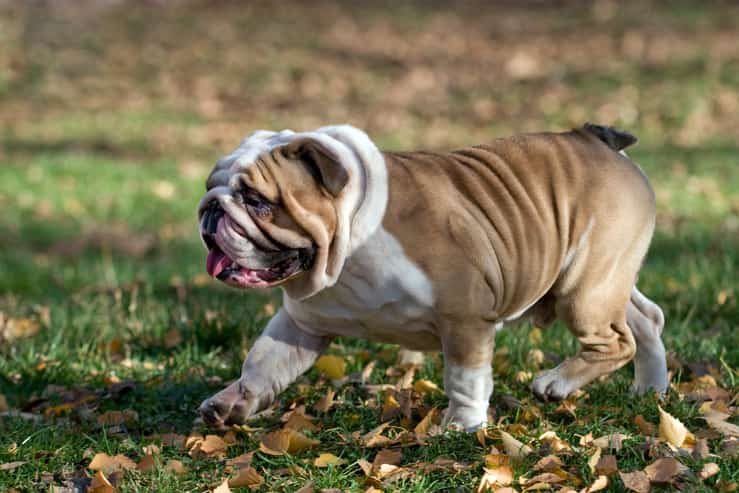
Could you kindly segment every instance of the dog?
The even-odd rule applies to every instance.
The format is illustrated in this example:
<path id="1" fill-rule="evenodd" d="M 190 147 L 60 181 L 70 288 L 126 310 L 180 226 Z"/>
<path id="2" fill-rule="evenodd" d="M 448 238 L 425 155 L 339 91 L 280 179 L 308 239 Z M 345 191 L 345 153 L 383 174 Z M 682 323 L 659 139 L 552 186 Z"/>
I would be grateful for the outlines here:
<path id="1" fill-rule="evenodd" d="M 637 276 L 651 240 L 655 223 L 655 196 L 643 171 L 621 151 L 637 138 L 609 127 L 587 124 L 569 132 L 519 135 L 449 152 L 381 152 L 364 132 L 349 125 L 329 126 L 302 133 L 257 131 L 245 139 L 235 151 L 219 160 L 207 180 L 207 191 L 198 205 L 200 233 L 208 252 L 207 272 L 234 288 L 283 288 L 283 304 L 248 353 L 239 379 L 201 405 L 199 410 L 206 424 L 217 427 L 240 423 L 271 404 L 284 389 L 311 366 L 334 336 L 348 336 L 398 344 L 413 351 L 442 351 L 444 358 L 444 389 L 450 401 L 443 423 L 474 431 L 485 425 L 493 384 L 491 368 L 497 328 L 526 318 L 543 327 L 561 319 L 580 342 L 579 354 L 536 376 L 530 388 L 539 399 L 558 400 L 635 359 L 634 392 L 665 391 L 668 385 L 665 352 L 661 337 L 664 319 L 661 309 L 636 288 Z"/>

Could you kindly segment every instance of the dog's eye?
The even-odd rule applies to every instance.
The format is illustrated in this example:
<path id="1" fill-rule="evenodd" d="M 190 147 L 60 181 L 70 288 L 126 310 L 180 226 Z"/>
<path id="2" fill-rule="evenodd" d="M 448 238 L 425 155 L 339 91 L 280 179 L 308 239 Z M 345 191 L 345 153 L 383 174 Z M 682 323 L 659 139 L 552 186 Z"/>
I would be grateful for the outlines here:
<path id="1" fill-rule="evenodd" d="M 242 194 L 244 203 L 255 215 L 261 219 L 268 219 L 272 213 L 272 205 L 258 193 L 250 189 L 243 189 Z"/>

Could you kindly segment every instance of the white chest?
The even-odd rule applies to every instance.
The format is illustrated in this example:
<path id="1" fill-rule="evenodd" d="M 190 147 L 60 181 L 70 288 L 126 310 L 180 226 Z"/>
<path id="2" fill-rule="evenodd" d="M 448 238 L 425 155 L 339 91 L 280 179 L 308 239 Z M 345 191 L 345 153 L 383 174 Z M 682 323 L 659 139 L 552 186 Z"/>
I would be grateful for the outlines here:
<path id="1" fill-rule="evenodd" d="M 294 320 L 305 330 L 323 335 L 350 336 L 408 345 L 417 345 L 418 339 L 434 335 L 432 322 L 433 292 L 431 283 L 425 274 L 410 261 L 395 238 L 381 228 L 359 249 L 347 260 L 336 284 L 303 301 L 297 301 L 285 296 L 285 308 Z"/>

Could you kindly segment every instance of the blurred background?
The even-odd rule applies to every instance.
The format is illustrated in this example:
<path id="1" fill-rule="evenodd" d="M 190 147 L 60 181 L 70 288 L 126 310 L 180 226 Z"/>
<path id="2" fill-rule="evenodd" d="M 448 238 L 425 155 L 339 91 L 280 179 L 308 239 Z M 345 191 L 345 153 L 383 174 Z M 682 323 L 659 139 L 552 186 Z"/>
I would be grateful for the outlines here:
<path id="1" fill-rule="evenodd" d="M 641 139 L 629 152 L 646 170 L 658 195 L 658 230 L 640 280 L 641 289 L 666 309 L 666 341 L 675 372 L 686 362 L 708 361 L 716 367 L 739 366 L 739 312 L 737 308 L 739 240 L 739 2 L 638 1 L 342 1 L 30 1 L 0 1 L 0 393 L 11 407 L 37 412 L 53 385 L 104 387 L 129 378 L 142 385 L 128 404 L 139 410 L 141 433 L 168 427 L 188 431 L 198 402 L 238 373 L 244 352 L 279 303 L 278 293 L 244 293 L 225 288 L 205 275 L 205 254 L 198 237 L 195 209 L 209 170 L 218 157 L 236 147 L 241 138 L 258 128 L 306 130 L 327 124 L 346 123 L 361 127 L 384 149 L 445 149 L 483 143 L 500 136 L 529 131 L 562 131 L 589 121 L 625 128 Z M 543 338 L 526 327 L 502 334 L 496 374 L 496 391 L 530 395 L 511 375 L 528 368 L 524 355 L 534 346 L 557 358 L 577 350 L 563 326 Z M 357 351 L 382 347 L 358 341 L 340 343 L 353 371 L 362 367 Z M 0 438 L 0 459 L 9 439 L 20 442 L 36 428 L 31 423 L 6 430 Z M 53 430 L 54 448 L 82 438 L 74 429 Z M 631 371 L 625 368 L 613 382 L 625 393 Z M 441 382 L 437 365 L 425 377 Z M 81 460 L 72 446 L 69 458 L 48 461 Z"/>

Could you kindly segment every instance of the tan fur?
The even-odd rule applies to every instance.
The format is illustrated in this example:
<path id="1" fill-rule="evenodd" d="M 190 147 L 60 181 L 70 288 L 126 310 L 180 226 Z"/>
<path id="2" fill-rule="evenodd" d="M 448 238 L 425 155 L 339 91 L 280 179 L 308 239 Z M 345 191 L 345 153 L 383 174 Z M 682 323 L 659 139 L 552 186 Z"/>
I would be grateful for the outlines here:
<path id="1" fill-rule="evenodd" d="M 543 325 L 562 319 L 582 345 L 579 354 L 537 377 L 531 388 L 542 399 L 561 399 L 587 383 L 626 364 L 637 353 L 635 391 L 665 390 L 664 350 L 660 337 L 663 321 L 661 310 L 634 288 L 637 275 L 651 239 L 655 218 L 655 198 L 645 176 L 635 164 L 583 128 L 563 133 L 532 134 L 494 140 L 491 144 L 447 152 L 386 152 L 380 155 L 364 134 L 350 127 L 325 127 L 316 142 L 291 132 L 254 134 L 256 147 L 270 139 L 284 139 L 251 162 L 240 164 L 238 151 L 219 163 L 208 181 L 210 187 L 244 183 L 276 204 L 269 217 L 253 219 L 261 231 L 280 244 L 294 246 L 311 242 L 317 247 L 316 268 L 284 282 L 285 304 L 259 341 L 260 354 L 248 356 L 240 381 L 207 401 L 200 408 L 208 423 L 241 422 L 271 399 L 311 364 L 332 336 L 346 335 L 402 344 L 411 349 L 442 350 L 445 357 L 445 387 L 451 398 L 448 420 L 471 430 L 483 424 L 492 387 L 491 371 L 496 329 L 503 323 L 527 317 Z M 336 152 L 355 156 L 357 164 L 344 174 Z M 245 155 L 255 156 L 247 139 L 240 148 Z M 315 269 L 329 273 L 317 283 Z M 271 373 L 260 364 L 282 369 Z M 310 149 L 307 158 L 295 149 Z M 233 205 L 221 196 L 220 200 L 233 210 Z M 201 208 L 213 197 L 207 193 Z M 269 399 L 259 395 L 267 387 Z"/>

